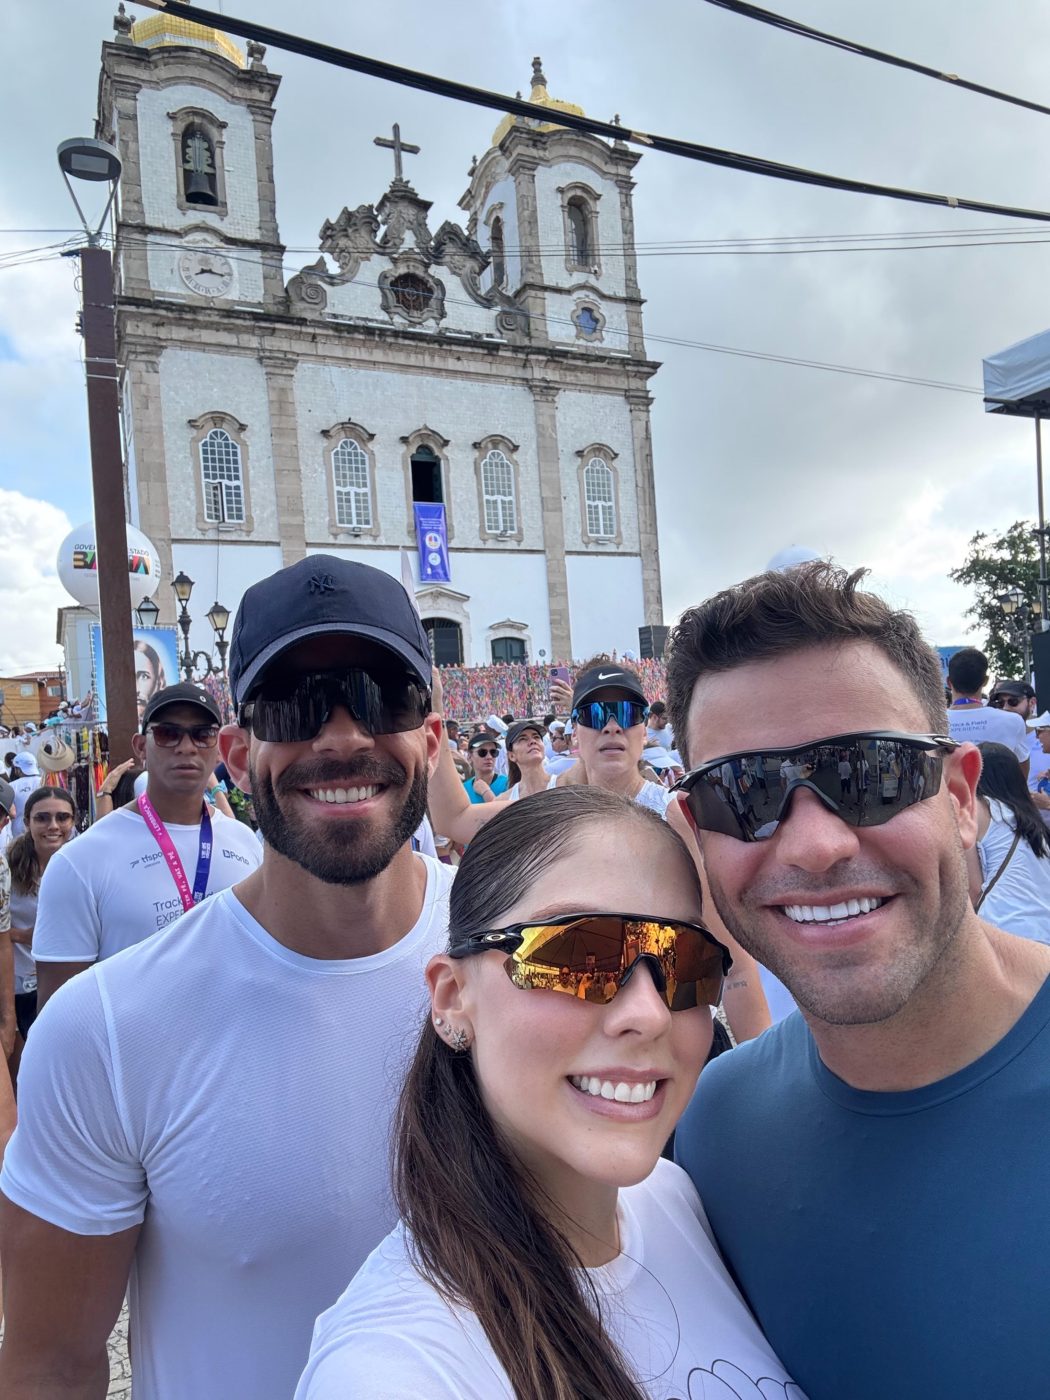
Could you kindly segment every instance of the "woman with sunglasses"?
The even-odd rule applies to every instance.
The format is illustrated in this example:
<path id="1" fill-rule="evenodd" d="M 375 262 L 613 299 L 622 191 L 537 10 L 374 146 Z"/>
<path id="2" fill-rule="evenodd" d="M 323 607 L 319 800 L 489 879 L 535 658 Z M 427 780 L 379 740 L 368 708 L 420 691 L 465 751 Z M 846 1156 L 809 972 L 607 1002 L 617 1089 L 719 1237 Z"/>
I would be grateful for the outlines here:
<path id="1" fill-rule="evenodd" d="M 439 1400 L 641 1400 L 648 1396 L 800 1397 L 747 1311 L 711 1240 L 702 1206 L 682 1171 L 659 1154 L 691 1094 L 707 1052 L 728 954 L 699 923 L 700 891 L 691 858 L 676 835 L 650 811 L 600 790 L 579 787 L 542 794 L 508 806 L 470 845 L 451 890 L 449 950 L 427 966 L 432 1007 L 401 1097 L 396 1136 L 395 1192 L 403 1222 L 370 1257 L 337 1304 L 319 1319 L 297 1400 L 342 1400 L 346 1396 Z M 583 976 L 589 960 L 616 984 L 607 1003 L 555 994 L 554 983 Z"/>
<path id="2" fill-rule="evenodd" d="M 500 753 L 498 741 L 487 733 L 479 733 L 472 737 L 469 744 L 469 756 L 474 775 L 463 784 L 464 788 L 471 804 L 490 803 L 508 789 L 507 775 L 496 773 L 496 764 Z"/>
<path id="3" fill-rule="evenodd" d="M 11 845 L 8 856 L 11 878 L 11 935 L 14 953 L 15 977 L 15 1004 L 17 1028 L 23 1044 L 35 1019 L 37 1008 L 37 970 L 32 954 L 33 931 L 36 921 L 40 881 L 51 858 L 74 835 L 76 810 L 74 799 L 67 790 L 56 787 L 41 787 L 31 792 L 24 805 L 25 831 Z"/>

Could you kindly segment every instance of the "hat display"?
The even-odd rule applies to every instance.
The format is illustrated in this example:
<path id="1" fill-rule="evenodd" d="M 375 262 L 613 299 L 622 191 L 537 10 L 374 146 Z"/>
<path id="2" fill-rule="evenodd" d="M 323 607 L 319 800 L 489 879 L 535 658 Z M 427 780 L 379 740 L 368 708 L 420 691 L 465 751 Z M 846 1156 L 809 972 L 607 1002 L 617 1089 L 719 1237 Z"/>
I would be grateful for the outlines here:
<path id="1" fill-rule="evenodd" d="M 541 721 L 533 719 L 524 719 L 515 722 L 509 726 L 506 735 L 506 744 L 508 751 L 527 730 L 536 733 L 541 740 L 544 734 L 544 728 Z"/>
<path id="2" fill-rule="evenodd" d="M 235 705 L 244 703 L 267 666 L 298 642 L 310 637 L 338 634 L 371 640 L 392 651 L 430 691 L 432 666 L 428 637 L 417 612 L 401 582 L 378 568 L 326 554 L 310 555 L 251 586 L 243 596 L 233 624 L 229 662 L 229 680 Z"/>
<path id="3" fill-rule="evenodd" d="M 205 712 L 210 720 L 217 725 L 222 725 L 223 717 L 217 702 L 204 688 L 190 681 L 186 681 L 166 687 L 155 694 L 147 703 L 142 716 L 141 730 L 144 734 L 147 727 L 157 716 L 161 710 L 174 705 L 195 705 Z"/>
<path id="4" fill-rule="evenodd" d="M 39 777 L 40 773 L 36 757 L 31 752 L 25 751 L 16 755 L 13 766 L 24 776 L 31 777 Z"/>
<path id="5" fill-rule="evenodd" d="M 600 691 L 613 688 L 627 692 L 627 697 L 638 701 L 644 705 L 647 701 L 639 679 L 633 672 L 625 670 L 615 663 L 611 662 L 606 664 L 591 667 L 577 678 L 573 691 L 572 702 L 574 709 Z"/>
<path id="6" fill-rule="evenodd" d="M 71 768 L 75 761 L 75 753 L 72 747 L 62 738 L 55 733 L 47 737 L 40 746 L 37 755 L 40 766 L 47 772 L 61 772 Z"/>

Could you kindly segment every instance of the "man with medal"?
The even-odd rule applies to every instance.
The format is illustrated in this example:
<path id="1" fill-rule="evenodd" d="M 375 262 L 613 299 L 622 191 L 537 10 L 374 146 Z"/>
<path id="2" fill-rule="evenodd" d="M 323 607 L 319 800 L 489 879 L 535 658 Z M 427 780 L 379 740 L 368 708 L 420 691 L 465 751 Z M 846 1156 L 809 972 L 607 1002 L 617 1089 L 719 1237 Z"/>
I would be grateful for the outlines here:
<path id="1" fill-rule="evenodd" d="M 84 968 L 152 936 L 209 896 L 245 878 L 261 863 L 261 846 L 249 828 L 229 819 L 213 820 L 204 796 L 218 757 L 217 741 L 223 717 L 214 699 L 202 687 L 185 682 L 163 689 L 151 698 L 143 713 L 141 732 L 132 739 L 135 756 L 147 768 L 147 792 L 57 851 L 42 879 L 32 947 L 38 970 L 38 1000 L 40 1009 L 59 987 Z"/>

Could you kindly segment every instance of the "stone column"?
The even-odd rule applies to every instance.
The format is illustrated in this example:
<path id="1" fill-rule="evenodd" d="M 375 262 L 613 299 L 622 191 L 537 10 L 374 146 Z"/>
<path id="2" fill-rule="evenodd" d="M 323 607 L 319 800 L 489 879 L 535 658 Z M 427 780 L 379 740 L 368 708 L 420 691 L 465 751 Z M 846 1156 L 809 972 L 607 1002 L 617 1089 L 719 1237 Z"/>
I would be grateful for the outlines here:
<path id="1" fill-rule="evenodd" d="M 119 133 L 119 151 L 122 167 L 119 195 L 119 216 L 117 246 L 115 251 L 117 292 L 132 296 L 147 296 L 151 294 L 145 227 L 137 102 L 141 88 L 139 83 L 114 79 L 112 84 L 114 121 Z"/>
<path id="2" fill-rule="evenodd" d="M 259 238 L 265 246 L 261 252 L 263 283 L 263 300 L 270 306 L 283 304 L 285 297 L 283 270 L 283 246 L 280 241 L 277 223 L 272 143 L 273 106 L 251 101 L 247 106 L 253 123 L 257 186 L 259 206 Z"/>
<path id="3" fill-rule="evenodd" d="M 131 407 L 131 436 L 136 466 L 138 518 L 140 528 L 157 548 L 163 584 L 154 598 L 160 610 L 158 623 L 169 625 L 176 621 L 176 601 L 169 584 L 174 577 L 172 549 L 172 529 L 161 399 L 160 366 L 161 348 L 159 344 L 137 341 L 134 345 L 121 347 L 117 357 L 124 361 Z"/>
<path id="4" fill-rule="evenodd" d="M 631 356 L 642 360 L 646 356 L 642 324 L 642 300 L 638 277 L 633 215 L 632 191 L 635 183 L 628 176 L 624 175 L 615 178 L 619 192 L 621 227 L 624 261 L 625 294 L 627 299 L 626 314 L 628 333 L 628 349 Z"/>
<path id="5" fill-rule="evenodd" d="M 534 153 L 515 150 L 509 162 L 509 170 L 514 180 L 517 209 L 519 243 L 521 248 L 521 291 L 517 299 L 525 308 L 529 316 L 529 338 L 533 344 L 545 344 L 549 340 L 546 322 L 546 304 L 535 177 L 540 161 Z"/>
<path id="6" fill-rule="evenodd" d="M 642 572 L 644 617 L 647 625 L 662 625 L 663 615 L 650 416 L 651 397 L 645 389 L 626 391 L 631 421 L 636 496 Z"/>
<path id="7" fill-rule="evenodd" d="M 302 473 L 299 452 L 294 377 L 297 360 L 294 355 L 267 352 L 259 356 L 266 377 L 277 514 L 283 566 L 290 565 L 305 557 L 306 549 Z"/>
<path id="8" fill-rule="evenodd" d="M 556 417 L 557 389 L 546 381 L 531 384 L 534 406 L 548 597 L 552 660 L 569 662 L 572 658 L 571 634 L 565 546 L 561 469 Z"/>

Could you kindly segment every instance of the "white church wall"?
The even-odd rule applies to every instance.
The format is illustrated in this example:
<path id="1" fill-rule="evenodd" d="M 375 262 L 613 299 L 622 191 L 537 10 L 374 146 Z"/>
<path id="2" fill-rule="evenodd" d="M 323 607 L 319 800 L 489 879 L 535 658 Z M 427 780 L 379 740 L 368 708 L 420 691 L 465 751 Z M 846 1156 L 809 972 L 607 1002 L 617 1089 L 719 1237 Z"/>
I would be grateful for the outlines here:
<path id="1" fill-rule="evenodd" d="M 527 624 L 530 659 L 536 661 L 540 647 L 550 655 L 551 648 L 545 559 L 542 554 L 511 553 L 506 551 L 460 553 L 453 549 L 450 560 L 450 589 L 469 595 L 470 600 L 465 606 L 470 616 L 471 654 L 466 657 L 468 664 L 490 664 L 492 659 L 488 643 L 492 624 L 508 618 Z"/>
<path id="2" fill-rule="evenodd" d="M 619 192 L 614 181 L 599 175 L 591 166 L 575 162 L 563 162 L 552 166 L 540 166 L 535 174 L 540 237 L 544 278 L 549 285 L 564 285 L 566 280 L 566 234 L 560 189 L 572 184 L 583 184 L 600 196 L 598 203 L 598 259 L 602 269 L 597 284 L 609 294 L 622 296 L 625 292 L 623 248 L 620 215 Z"/>
<path id="3" fill-rule="evenodd" d="M 638 630 L 645 622 L 643 599 L 641 561 L 638 556 L 607 556 L 569 555 L 566 560 L 571 624 L 572 651 L 577 661 L 599 652 L 615 650 L 621 653 L 626 649 L 638 655 L 639 641 Z"/>
<path id="4" fill-rule="evenodd" d="M 543 548 L 542 508 L 535 444 L 533 399 L 527 389 L 512 385 L 467 383 L 449 378 L 311 363 L 297 367 L 296 392 L 307 538 L 314 541 L 329 539 L 328 480 L 331 446 L 321 433 L 341 422 L 351 420 L 375 435 L 369 445 L 375 457 L 378 542 L 396 544 L 415 544 L 410 528 L 402 438 L 425 426 L 449 440 L 452 545 L 481 544 L 474 442 L 497 433 L 518 444 L 519 506 L 523 529 L 522 548 Z M 502 555 L 512 552 L 495 544 L 488 547 Z"/>
<path id="5" fill-rule="evenodd" d="M 198 496 L 199 456 L 191 449 L 196 430 L 189 423 L 209 412 L 224 412 L 246 425 L 247 473 L 255 539 L 276 540 L 279 536 L 267 393 L 264 369 L 254 357 L 213 354 L 169 348 L 162 353 L 160 365 L 161 403 L 166 452 L 172 536 L 198 538 Z M 234 538 L 243 538 L 243 532 L 231 532 Z"/>
<path id="6" fill-rule="evenodd" d="M 638 552 L 639 542 L 634 460 L 629 408 L 624 398 L 617 395 L 564 391 L 558 395 L 557 412 L 566 548 L 572 550 L 587 548 L 605 554 L 617 548 L 627 552 Z M 617 455 L 611 465 L 617 474 L 619 511 L 618 525 L 622 544 L 584 544 L 579 471 L 581 458 L 576 454 L 597 443 L 610 447 Z"/>
<path id="7" fill-rule="evenodd" d="M 173 567 L 176 574 L 182 569 L 194 582 L 195 586 L 188 608 L 192 620 L 190 638 L 191 649 L 212 653 L 216 636 L 205 614 L 217 600 L 231 612 L 231 623 L 225 635 L 229 642 L 232 631 L 232 621 L 244 593 L 252 584 L 282 568 L 281 547 L 275 544 L 240 544 L 219 540 L 173 544 Z"/>
<path id="8" fill-rule="evenodd" d="M 148 273 L 151 287 L 162 295 L 167 292 L 198 300 L 187 286 L 179 272 L 179 262 L 184 254 L 191 253 L 195 238 L 191 235 L 187 240 L 170 235 L 150 235 L 147 240 Z M 223 297 L 213 299 L 212 304 L 221 305 L 228 303 L 257 303 L 263 301 L 263 282 L 261 253 L 256 249 L 231 247 L 209 240 L 200 244 L 227 258 L 233 271 L 233 280 L 229 290 Z"/>
<path id="9" fill-rule="evenodd" d="M 191 225 L 206 224 L 235 237 L 256 238 L 261 236 L 256 170 L 254 125 L 247 107 L 231 103 L 208 88 L 189 84 L 179 84 L 157 89 L 142 88 L 137 96 L 137 106 L 144 215 L 146 224 L 178 230 Z M 227 215 L 221 216 L 203 206 L 180 211 L 177 201 L 177 154 L 168 113 L 192 106 L 206 111 L 225 124 L 223 157 L 224 161 Z"/>

